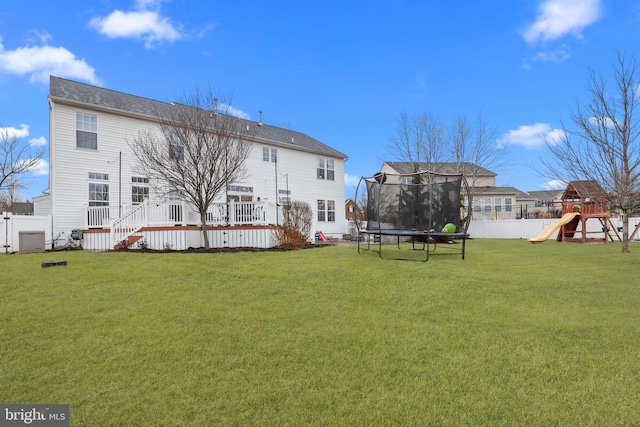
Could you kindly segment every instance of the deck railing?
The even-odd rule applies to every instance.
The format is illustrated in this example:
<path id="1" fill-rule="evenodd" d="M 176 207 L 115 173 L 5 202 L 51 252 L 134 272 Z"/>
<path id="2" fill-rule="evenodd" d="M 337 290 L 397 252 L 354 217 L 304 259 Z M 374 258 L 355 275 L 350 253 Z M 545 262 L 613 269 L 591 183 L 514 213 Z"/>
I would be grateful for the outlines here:
<path id="1" fill-rule="evenodd" d="M 191 204 L 180 201 L 147 201 L 142 205 L 126 205 L 121 208 L 109 206 L 86 207 L 84 217 L 86 219 L 85 228 L 112 228 L 114 223 L 123 228 L 130 228 L 122 218 L 128 218 L 136 224 L 144 226 L 200 225 L 200 215 Z M 243 202 L 213 203 L 209 208 L 206 214 L 206 226 L 263 225 L 276 224 L 281 215 L 277 211 L 276 205 L 269 202 L 260 201 L 258 202 Z M 133 217 L 131 212 L 136 212 Z"/>

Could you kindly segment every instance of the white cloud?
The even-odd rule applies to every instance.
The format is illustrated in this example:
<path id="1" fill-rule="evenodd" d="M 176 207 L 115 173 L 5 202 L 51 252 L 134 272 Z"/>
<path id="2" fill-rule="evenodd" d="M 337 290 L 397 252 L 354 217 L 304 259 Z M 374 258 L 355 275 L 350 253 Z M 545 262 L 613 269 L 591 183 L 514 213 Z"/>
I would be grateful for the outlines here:
<path id="1" fill-rule="evenodd" d="M 49 164 L 45 159 L 40 159 L 33 167 L 28 170 L 29 174 L 36 176 L 49 175 Z M 20 165 L 24 165 L 28 163 L 32 159 L 25 159 L 19 162 Z"/>
<path id="2" fill-rule="evenodd" d="M 533 61 L 546 62 L 560 63 L 566 61 L 570 56 L 568 51 L 565 47 L 557 50 L 537 53 L 533 58 Z"/>
<path id="3" fill-rule="evenodd" d="M 584 28 L 596 22 L 600 16 L 601 0 L 544 0 L 540 6 L 538 15 L 535 22 L 523 31 L 523 37 L 527 43 L 546 42 L 561 38 L 568 34 L 572 34 L 578 38 L 582 37 L 581 32 Z"/>
<path id="4" fill-rule="evenodd" d="M 141 10 L 158 10 L 163 0 L 136 0 L 135 5 L 136 9 Z"/>
<path id="5" fill-rule="evenodd" d="M 545 146 L 545 142 L 556 143 L 560 141 L 565 135 L 564 131 L 560 129 L 552 129 L 548 124 L 542 123 L 537 123 L 533 125 L 525 125 L 521 126 L 516 130 L 511 130 L 504 134 L 497 142 L 499 146 L 503 146 L 507 144 L 518 145 L 530 149 L 540 148 Z"/>
<path id="6" fill-rule="evenodd" d="M 45 137 L 41 136 L 42 137 L 34 138 L 29 140 L 29 144 L 33 146 L 37 146 L 39 147 L 47 145 L 47 140 Z"/>
<path id="7" fill-rule="evenodd" d="M 27 137 L 29 134 L 29 125 L 21 124 L 19 129 L 12 127 L 0 127 L 0 134 L 4 138 L 14 138 L 18 139 Z"/>
<path id="8" fill-rule="evenodd" d="M 35 30 L 28 31 L 27 39 L 28 43 L 45 45 L 48 44 L 52 37 L 47 31 Z"/>
<path id="9" fill-rule="evenodd" d="M 49 173 L 49 164 L 47 160 L 41 159 L 40 160 L 37 164 L 30 172 L 33 175 L 39 176 L 48 175 Z"/>
<path id="10" fill-rule="evenodd" d="M 0 134 L 2 138 L 13 138 L 20 139 L 25 138 L 29 136 L 29 125 L 21 124 L 19 129 L 14 127 L 0 127 Z M 47 145 L 47 139 L 42 136 L 37 138 L 33 138 L 28 141 L 30 145 L 34 146 L 39 147 Z"/>
<path id="11" fill-rule="evenodd" d="M 89 24 L 102 34 L 112 38 L 139 38 L 144 40 L 146 48 L 151 48 L 162 42 L 173 42 L 183 37 L 180 24 L 172 24 L 169 18 L 161 16 L 159 12 L 161 0 L 137 0 L 136 5 L 137 10 L 133 11 L 126 11 L 116 10 L 105 17 L 101 17 L 91 19 Z"/>
<path id="12" fill-rule="evenodd" d="M 540 185 L 540 189 L 543 190 L 560 190 L 565 189 L 568 183 L 566 181 L 560 180 L 551 180 L 545 182 Z"/>
<path id="13" fill-rule="evenodd" d="M 589 122 L 592 126 L 597 127 L 615 128 L 616 123 L 617 121 L 609 117 L 589 117 Z"/>
<path id="14" fill-rule="evenodd" d="M 218 111 L 222 112 L 225 114 L 235 117 L 243 119 L 250 119 L 250 115 L 247 113 L 239 109 L 237 109 L 227 104 L 222 103 L 218 105 Z"/>
<path id="15" fill-rule="evenodd" d="M 356 188 L 360 180 L 360 177 L 358 176 L 351 175 L 347 173 L 344 174 L 344 179 L 345 187 L 351 187 Z"/>
<path id="16" fill-rule="evenodd" d="M 14 50 L 5 50 L 0 37 L 0 72 L 29 77 L 30 82 L 41 82 L 48 83 L 50 75 L 79 79 L 95 84 L 99 84 L 99 80 L 96 76 L 95 69 L 91 67 L 82 59 L 77 58 L 74 54 L 65 48 L 45 45 L 19 47 Z"/>

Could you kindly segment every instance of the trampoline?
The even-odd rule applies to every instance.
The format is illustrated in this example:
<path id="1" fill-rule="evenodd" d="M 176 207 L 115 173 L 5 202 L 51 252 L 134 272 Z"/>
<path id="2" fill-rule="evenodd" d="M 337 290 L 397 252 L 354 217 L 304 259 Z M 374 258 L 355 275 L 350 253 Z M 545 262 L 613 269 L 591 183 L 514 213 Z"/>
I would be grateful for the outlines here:
<path id="1" fill-rule="evenodd" d="M 366 227 L 361 227 L 358 223 L 358 253 L 373 251 L 383 258 L 383 248 L 389 246 L 389 240 L 397 245 L 397 250 L 390 256 L 394 259 L 411 259 L 402 255 L 401 243 L 411 242 L 410 250 L 425 250 L 425 262 L 434 254 L 459 254 L 464 261 L 467 240 L 470 236 L 467 231 L 471 218 L 471 197 L 467 181 L 462 174 L 444 174 L 428 171 L 422 171 L 411 174 L 392 174 L 380 172 L 371 177 L 362 177 L 356 190 L 356 200 L 366 200 Z M 452 233 L 442 231 L 447 223 L 454 224 L 456 231 Z M 390 251 L 385 251 L 385 256 L 389 257 Z"/>

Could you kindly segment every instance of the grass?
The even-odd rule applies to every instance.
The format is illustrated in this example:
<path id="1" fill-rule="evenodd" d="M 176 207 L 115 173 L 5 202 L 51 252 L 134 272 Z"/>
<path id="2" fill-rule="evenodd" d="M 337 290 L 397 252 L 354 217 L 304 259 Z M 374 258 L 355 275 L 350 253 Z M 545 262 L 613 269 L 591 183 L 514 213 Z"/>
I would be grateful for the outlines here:
<path id="1" fill-rule="evenodd" d="M 632 244 L 632 254 L 621 254 L 619 244 L 583 245 L 549 242 L 537 245 L 517 240 L 470 240 L 464 262 L 457 256 L 432 257 L 428 263 L 382 260 L 373 252 L 358 255 L 355 246 L 341 246 L 290 252 L 194 254 L 168 253 L 105 253 L 75 252 L 0 256 L 0 403 L 70 403 L 72 425 L 129 426 L 152 425 L 403 425 L 572 426 L 576 425 L 640 425 L 640 286 L 638 282 L 640 248 Z M 67 259 L 66 267 L 40 268 L 41 261 Z"/>

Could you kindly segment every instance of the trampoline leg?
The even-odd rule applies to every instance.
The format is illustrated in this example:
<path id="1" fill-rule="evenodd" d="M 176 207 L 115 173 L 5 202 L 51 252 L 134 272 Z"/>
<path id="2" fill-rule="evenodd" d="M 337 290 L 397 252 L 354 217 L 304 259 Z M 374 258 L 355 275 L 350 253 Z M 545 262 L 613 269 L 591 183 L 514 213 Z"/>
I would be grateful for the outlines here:
<path id="1" fill-rule="evenodd" d="M 465 258 L 465 250 L 466 238 L 463 237 L 462 240 L 462 249 L 461 253 L 462 259 L 463 261 Z"/>

